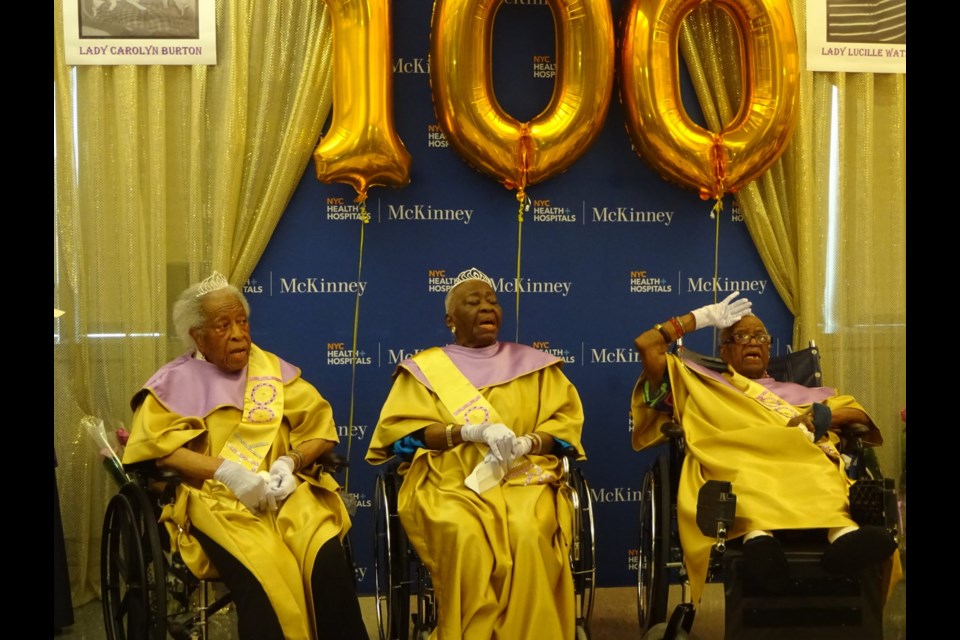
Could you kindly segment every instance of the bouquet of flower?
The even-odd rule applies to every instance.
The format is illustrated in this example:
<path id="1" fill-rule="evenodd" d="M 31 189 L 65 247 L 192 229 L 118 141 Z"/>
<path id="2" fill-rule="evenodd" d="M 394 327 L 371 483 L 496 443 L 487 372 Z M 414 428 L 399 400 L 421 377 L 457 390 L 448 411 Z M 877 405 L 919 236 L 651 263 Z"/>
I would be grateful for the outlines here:
<path id="1" fill-rule="evenodd" d="M 88 415 L 81 418 L 81 423 L 98 448 L 98 454 L 102 463 L 118 486 L 122 486 L 130 480 L 125 472 L 120 458 L 114 446 L 109 440 L 104 427 L 103 420 Z"/>

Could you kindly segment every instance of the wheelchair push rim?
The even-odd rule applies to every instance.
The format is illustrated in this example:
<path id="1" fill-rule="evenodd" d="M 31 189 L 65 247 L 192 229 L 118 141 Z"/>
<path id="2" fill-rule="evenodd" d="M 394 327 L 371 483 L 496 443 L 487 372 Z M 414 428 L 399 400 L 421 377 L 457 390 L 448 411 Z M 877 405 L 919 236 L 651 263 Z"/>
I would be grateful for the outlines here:
<path id="1" fill-rule="evenodd" d="M 565 457 L 563 463 L 565 477 L 569 479 L 569 494 L 574 520 L 572 528 L 574 539 L 571 546 L 570 560 L 575 589 L 577 638 L 588 637 L 588 629 L 594 603 L 596 564 L 595 525 L 593 516 L 592 499 L 587 481 L 579 469 L 572 468 Z"/>
<path id="2" fill-rule="evenodd" d="M 401 535 L 402 530 L 393 500 L 396 493 L 394 480 L 385 473 L 376 478 L 374 502 L 374 568 L 376 616 L 380 640 L 409 640 L 409 602 L 410 590 L 408 581 L 406 560 L 403 554 L 397 552 L 399 545 L 406 544 Z"/>

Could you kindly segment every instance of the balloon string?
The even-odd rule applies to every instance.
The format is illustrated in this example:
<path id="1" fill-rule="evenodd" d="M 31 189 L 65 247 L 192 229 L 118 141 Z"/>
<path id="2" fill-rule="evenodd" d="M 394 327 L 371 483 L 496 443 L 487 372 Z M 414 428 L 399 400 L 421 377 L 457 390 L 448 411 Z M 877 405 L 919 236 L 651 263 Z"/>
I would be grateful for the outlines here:
<path id="1" fill-rule="evenodd" d="M 522 189 L 518 191 L 517 198 L 519 203 L 518 212 L 518 231 L 517 254 L 517 270 L 515 284 L 515 294 L 516 298 L 515 309 L 515 316 L 516 332 L 515 341 L 519 343 L 520 307 L 520 296 L 521 258 L 522 236 L 522 226 L 525 209 L 527 205 L 527 197 Z"/>
<path id="2" fill-rule="evenodd" d="M 360 295 L 359 290 L 355 299 L 355 310 L 354 314 L 351 359 L 351 386 L 348 425 L 347 452 L 348 465 L 345 471 L 344 493 L 349 493 L 349 464 L 352 446 L 352 437 L 354 430 L 355 389 L 357 357 L 359 314 Z M 357 282 L 361 282 L 362 266 L 362 259 L 364 247 L 365 226 L 370 222 L 370 216 L 366 209 L 365 198 L 360 201 L 360 220 L 361 218 Z"/>
<path id="3" fill-rule="evenodd" d="M 717 201 L 711 211 L 711 218 L 715 219 L 715 249 L 714 264 L 713 291 L 714 303 L 717 303 L 717 290 L 719 271 L 719 246 L 720 224 L 720 213 L 723 209 L 722 195 L 717 197 Z M 713 328 L 713 353 L 717 354 L 717 343 L 718 333 L 716 327 Z"/>

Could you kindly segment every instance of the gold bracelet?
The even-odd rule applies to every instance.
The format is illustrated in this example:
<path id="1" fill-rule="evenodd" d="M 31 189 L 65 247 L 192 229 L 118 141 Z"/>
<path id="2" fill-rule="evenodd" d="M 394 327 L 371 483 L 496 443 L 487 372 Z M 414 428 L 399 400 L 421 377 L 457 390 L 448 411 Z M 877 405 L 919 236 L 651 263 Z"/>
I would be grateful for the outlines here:
<path id="1" fill-rule="evenodd" d="M 293 473 L 297 473 L 302 467 L 304 462 L 302 453 L 294 448 L 289 449 L 286 454 L 290 458 L 294 461 L 294 465 Z"/>
<path id="2" fill-rule="evenodd" d="M 531 453 L 535 454 L 539 454 L 542 449 L 542 440 L 538 433 L 533 433 L 527 434 L 535 444 L 535 449 L 531 446 Z"/>
<path id="3" fill-rule="evenodd" d="M 667 345 L 671 344 L 674 341 L 670 337 L 668 333 L 665 329 L 662 324 L 658 323 L 654 327 L 660 334 Z"/>
<path id="4" fill-rule="evenodd" d="M 454 447 L 453 434 L 453 428 L 455 426 L 451 423 L 446 426 L 445 431 L 447 445 L 450 450 Z"/>

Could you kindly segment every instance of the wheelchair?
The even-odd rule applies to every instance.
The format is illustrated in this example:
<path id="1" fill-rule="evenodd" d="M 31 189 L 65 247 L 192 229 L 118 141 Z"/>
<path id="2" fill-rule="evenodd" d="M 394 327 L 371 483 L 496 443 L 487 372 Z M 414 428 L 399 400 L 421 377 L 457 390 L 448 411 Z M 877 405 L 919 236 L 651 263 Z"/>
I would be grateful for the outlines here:
<path id="1" fill-rule="evenodd" d="M 430 574 L 409 542 L 397 513 L 397 497 L 402 479 L 397 470 L 399 463 L 394 463 L 389 470 L 376 476 L 374 501 L 374 562 L 376 613 L 380 640 L 426 640 L 437 624 L 438 609 Z M 560 456 L 563 475 L 560 491 L 569 498 L 574 521 L 571 528 L 573 535 L 569 555 L 574 582 L 577 640 L 587 640 L 595 593 L 596 561 L 595 535 L 592 499 L 588 485 L 579 469 L 570 464 L 569 456 Z M 416 611 L 411 613 L 411 599 L 416 596 Z"/>
<path id="2" fill-rule="evenodd" d="M 774 532 L 785 550 L 791 578 L 787 592 L 775 595 L 764 592 L 744 570 L 741 539 L 727 543 L 726 534 L 734 519 L 736 496 L 730 482 L 708 481 L 698 495 L 696 523 L 703 534 L 715 539 L 708 567 L 707 582 L 724 584 L 725 639 L 730 640 L 769 638 L 784 640 L 807 638 L 882 639 L 883 600 L 880 566 L 868 568 L 860 578 L 825 574 L 818 564 L 825 546 L 822 529 Z M 685 447 L 682 426 L 669 421 L 660 428 L 667 441 L 667 451 L 659 454 L 644 476 L 641 491 L 637 601 L 641 634 L 646 640 L 688 638 L 696 611 L 689 592 L 677 521 L 677 498 Z M 848 424 L 840 435 L 840 451 L 848 461 L 847 474 L 855 481 L 850 490 L 850 515 L 861 526 L 872 525 L 885 526 L 898 542 L 901 529 L 894 480 L 880 477 L 866 465 L 863 437 L 869 429 L 866 425 Z M 774 379 L 799 383 L 809 387 L 821 386 L 822 373 L 818 348 L 812 341 L 807 348 L 771 358 L 767 370 Z M 694 352 L 677 345 L 684 358 L 721 373 L 728 368 L 722 359 Z M 667 620 L 670 584 L 681 586 L 680 602 Z"/>
<path id="3" fill-rule="evenodd" d="M 226 610 L 233 600 L 222 581 L 198 579 L 184 563 L 178 554 L 170 551 L 170 541 L 166 528 L 158 523 L 163 506 L 174 501 L 180 477 L 174 472 L 160 470 L 151 462 L 124 465 L 129 479 L 107 504 L 102 531 L 100 565 L 103 615 L 107 640 L 163 640 L 169 636 L 175 640 L 206 639 L 212 630 L 212 615 Z M 332 451 L 325 454 L 315 463 L 334 473 L 347 466 L 346 459 Z M 349 537 L 344 537 L 343 545 L 352 566 Z"/>

